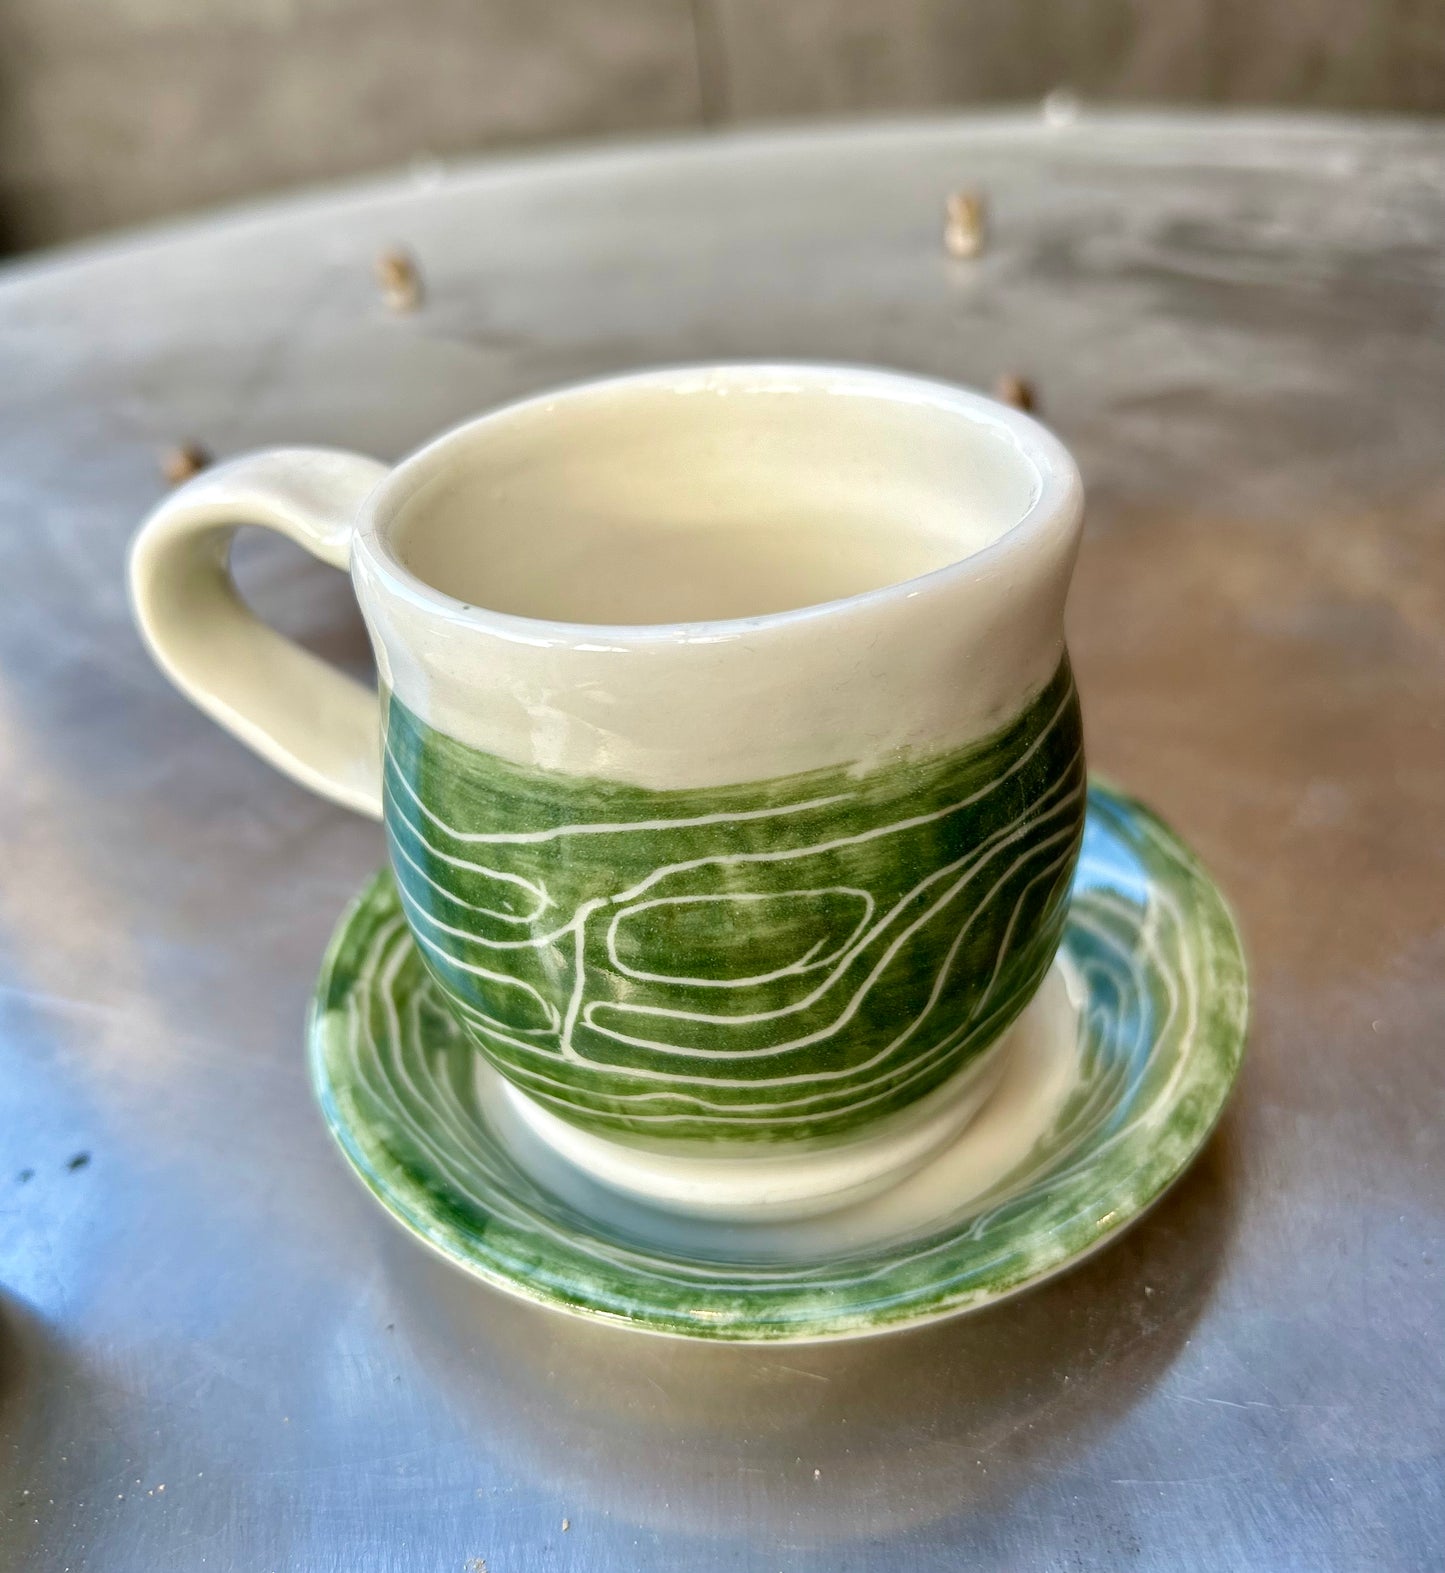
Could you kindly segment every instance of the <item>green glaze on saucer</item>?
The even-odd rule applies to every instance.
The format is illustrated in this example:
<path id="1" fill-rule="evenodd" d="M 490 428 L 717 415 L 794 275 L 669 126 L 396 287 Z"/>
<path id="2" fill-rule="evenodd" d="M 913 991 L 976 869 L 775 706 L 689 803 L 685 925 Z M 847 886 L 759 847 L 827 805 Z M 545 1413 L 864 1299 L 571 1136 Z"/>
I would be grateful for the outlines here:
<path id="1" fill-rule="evenodd" d="M 853 1131 L 923 1097 L 998 1040 L 1033 995 L 1057 948 L 1084 815 L 1085 780 L 1078 698 L 1066 659 L 1049 683 L 992 733 L 948 754 L 720 787 L 665 791 L 518 767 L 429 728 L 393 696 L 388 705 L 384 812 L 399 896 L 426 966 L 476 1046 L 525 1093 L 577 1124 L 613 1137 L 792 1141 Z"/>
<path id="2" fill-rule="evenodd" d="M 309 1031 L 313 1076 L 328 1125 L 362 1180 L 405 1227 L 466 1270 L 512 1293 L 555 1307 L 656 1332 L 732 1341 L 808 1340 L 873 1333 L 979 1307 L 1061 1271 L 1132 1221 L 1181 1173 L 1214 1127 L 1241 1062 L 1247 1013 L 1245 968 L 1236 927 L 1217 889 L 1179 840 L 1140 804 L 1094 783 L 1060 956 L 1061 966 L 1083 998 L 1062 1052 L 1069 1064 L 1067 1090 L 1017 1161 L 945 1216 L 886 1238 L 819 1248 L 789 1259 L 776 1248 L 711 1250 L 704 1231 L 649 1235 L 640 1208 L 625 1216 L 579 1203 L 575 1190 L 552 1184 L 504 1130 L 479 1088 L 477 1052 L 450 1015 L 408 932 L 392 875 L 378 874 L 342 919 L 325 959 Z"/>

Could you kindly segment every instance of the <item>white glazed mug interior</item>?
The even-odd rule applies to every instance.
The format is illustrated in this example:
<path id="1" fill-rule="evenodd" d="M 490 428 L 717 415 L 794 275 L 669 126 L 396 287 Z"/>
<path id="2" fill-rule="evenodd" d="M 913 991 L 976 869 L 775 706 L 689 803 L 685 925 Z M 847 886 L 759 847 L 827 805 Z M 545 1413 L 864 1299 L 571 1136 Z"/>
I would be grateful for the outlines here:
<path id="1" fill-rule="evenodd" d="M 1068 472 L 1037 432 L 965 393 L 878 373 L 752 367 L 647 374 L 594 383 L 517 404 L 450 433 L 400 469 L 375 502 L 375 542 L 397 569 L 463 608 L 568 625 L 661 627 L 764 618 L 892 589 L 974 558 L 1015 529 L 1046 517 Z"/>

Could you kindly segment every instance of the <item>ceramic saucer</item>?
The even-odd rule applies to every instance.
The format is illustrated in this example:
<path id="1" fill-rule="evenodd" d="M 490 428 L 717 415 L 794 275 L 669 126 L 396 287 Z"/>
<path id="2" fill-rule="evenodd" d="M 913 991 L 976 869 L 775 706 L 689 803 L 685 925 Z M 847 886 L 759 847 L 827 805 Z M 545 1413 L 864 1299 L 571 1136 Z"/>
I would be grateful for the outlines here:
<path id="1" fill-rule="evenodd" d="M 1141 804 L 1094 782 L 1066 933 L 1056 966 L 1017 1025 L 1002 1080 L 982 1111 L 951 1145 L 884 1194 L 815 1218 L 757 1223 L 685 1219 L 608 1191 L 550 1152 L 515 1114 L 492 1072 L 450 1022 L 413 946 L 389 872 L 377 874 L 342 919 L 326 956 L 311 1016 L 312 1073 L 326 1120 L 351 1165 L 388 1211 L 419 1238 L 471 1273 L 511 1293 L 561 1309 L 654 1332 L 731 1341 L 806 1341 L 882 1332 L 985 1306 L 1070 1267 L 1136 1219 L 1190 1163 L 1216 1122 L 1240 1065 L 1248 1006 L 1240 937 L 1222 897 L 1187 848 Z"/>

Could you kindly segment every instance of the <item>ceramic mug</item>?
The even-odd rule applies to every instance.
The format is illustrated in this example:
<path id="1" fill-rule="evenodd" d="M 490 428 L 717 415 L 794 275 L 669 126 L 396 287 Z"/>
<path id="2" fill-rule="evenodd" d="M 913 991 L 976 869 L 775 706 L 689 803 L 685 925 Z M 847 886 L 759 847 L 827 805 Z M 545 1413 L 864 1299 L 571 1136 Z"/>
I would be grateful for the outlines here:
<path id="1" fill-rule="evenodd" d="M 340 452 L 290 448 L 237 459 L 202 474 L 165 500 L 136 535 L 129 569 L 136 620 L 159 665 L 198 706 L 305 785 L 385 822 L 394 876 L 417 947 L 442 995 L 530 1128 L 607 1182 L 660 1200 L 720 1208 L 851 1194 L 922 1158 L 971 1114 L 998 1074 L 1007 1031 L 1039 987 L 1058 946 L 1083 825 L 1085 784 L 1080 713 L 1064 644 L 1063 611 L 1081 526 L 1081 482 L 1068 452 L 1030 417 L 958 388 L 878 370 L 797 365 L 739 365 L 622 375 L 524 401 L 456 428 L 394 467 Z M 379 695 L 266 628 L 240 601 L 226 563 L 238 524 L 274 528 L 351 575 L 376 656 Z"/>

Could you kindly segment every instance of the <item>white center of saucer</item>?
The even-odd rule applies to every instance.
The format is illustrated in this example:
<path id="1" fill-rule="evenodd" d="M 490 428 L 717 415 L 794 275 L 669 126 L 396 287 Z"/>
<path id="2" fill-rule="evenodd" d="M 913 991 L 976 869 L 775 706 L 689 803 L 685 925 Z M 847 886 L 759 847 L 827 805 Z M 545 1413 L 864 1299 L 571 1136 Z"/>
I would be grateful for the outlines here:
<path id="1" fill-rule="evenodd" d="M 477 1056 L 476 1087 L 481 1106 L 512 1153 L 535 1177 L 585 1212 L 605 1215 L 664 1244 L 674 1234 L 696 1249 L 704 1243 L 698 1229 L 721 1231 L 717 1244 L 771 1252 L 770 1236 L 784 1253 L 807 1248 L 806 1236 L 825 1229 L 832 1249 L 847 1235 L 861 1243 L 919 1226 L 984 1192 L 1020 1164 L 1049 1129 L 1077 1074 L 1077 992 L 1061 958 L 1009 1032 L 959 1076 L 862 1138 L 761 1148 L 753 1152 L 653 1150 L 626 1145 L 573 1127 L 520 1092 Z"/>

